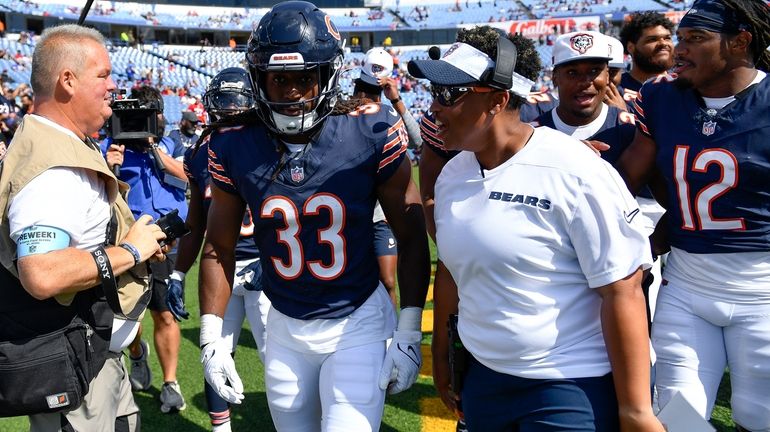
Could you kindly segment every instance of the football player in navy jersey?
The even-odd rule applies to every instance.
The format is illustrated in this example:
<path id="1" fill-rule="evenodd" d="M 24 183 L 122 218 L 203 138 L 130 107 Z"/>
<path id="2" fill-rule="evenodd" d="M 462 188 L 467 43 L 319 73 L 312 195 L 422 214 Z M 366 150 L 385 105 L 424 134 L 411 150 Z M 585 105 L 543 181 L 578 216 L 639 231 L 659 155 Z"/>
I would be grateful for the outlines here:
<path id="1" fill-rule="evenodd" d="M 674 25 L 670 20 L 660 13 L 651 11 L 633 13 L 629 21 L 621 28 L 620 39 L 624 49 L 632 58 L 631 70 L 622 74 L 620 85 L 624 89 L 623 96 L 628 106 L 632 103 L 643 83 L 651 78 L 667 72 L 673 65 L 673 53 L 674 47 L 672 36 Z"/>
<path id="2" fill-rule="evenodd" d="M 620 94 L 612 88 L 608 66 L 620 64 L 617 57 L 619 41 L 608 36 L 594 32 L 575 32 L 560 36 L 556 41 L 554 47 L 554 81 L 558 83 L 559 95 L 562 102 L 558 107 L 544 114 L 531 124 L 538 126 L 545 126 L 560 131 L 577 139 L 603 143 L 609 145 L 609 149 L 600 153 L 601 157 L 611 164 L 615 163 L 623 152 L 633 141 L 635 132 L 635 115 L 607 102 L 607 92 L 611 91 L 616 95 Z M 645 187 L 639 191 L 636 197 L 640 207 L 642 220 L 648 236 L 653 233 L 656 225 L 665 211 L 654 199 L 649 189 Z M 659 282 L 659 267 L 654 267 L 653 271 L 658 277 L 652 276 L 646 271 L 643 286 L 646 301 L 648 325 L 651 317 L 650 296 L 650 288 L 653 282 Z M 590 42 L 585 38 L 590 38 L 591 49 L 580 51 L 578 39 L 583 39 L 584 44 Z M 606 48 L 609 43 L 614 48 L 608 52 Z M 652 291 L 657 292 L 657 284 Z M 591 95 L 589 102 L 584 101 Z"/>
<path id="3" fill-rule="evenodd" d="M 610 42 L 609 37 L 597 32 L 584 31 L 564 34 L 556 39 L 553 50 L 554 62 L 553 76 L 558 89 L 560 104 L 542 115 L 532 124 L 536 126 L 546 126 L 560 131 L 581 140 L 597 140 L 610 145 L 610 149 L 602 153 L 602 157 L 612 164 L 634 138 L 634 116 L 604 102 L 610 81 L 608 63 L 612 58 L 612 50 L 608 49 Z M 591 45 L 588 49 L 582 48 Z"/>
<path id="4" fill-rule="evenodd" d="M 248 44 L 247 60 L 256 95 L 258 113 L 264 125 L 254 125 L 213 135 L 209 145 L 209 169 L 212 179 L 212 197 L 201 269 L 201 343 L 205 377 L 218 393 L 233 404 L 243 400 L 243 386 L 221 337 L 221 328 L 234 270 L 233 252 L 246 204 L 252 209 L 255 237 L 261 256 L 263 289 L 272 303 L 267 322 L 265 377 L 269 408 L 277 430 L 378 430 L 386 393 L 402 392 L 415 382 L 420 366 L 421 316 L 429 281 L 429 256 L 421 203 L 406 155 L 407 136 L 400 117 L 379 105 L 337 106 L 338 80 L 343 64 L 342 40 L 330 17 L 309 2 L 291 1 L 277 4 L 261 19 Z M 373 246 L 373 209 L 378 198 L 399 244 L 399 278 L 401 309 L 398 322 L 386 290 L 379 281 Z"/>
<path id="5" fill-rule="evenodd" d="M 383 94 L 390 102 L 391 109 L 396 111 L 401 116 L 409 139 L 409 148 L 420 149 L 422 144 L 418 125 L 402 100 L 398 91 L 397 81 L 391 77 L 394 65 L 392 56 L 382 48 L 372 48 L 367 53 L 362 63 L 360 77 L 354 80 L 354 89 L 352 98 L 364 99 L 368 102 L 381 102 Z M 380 279 L 387 290 L 394 305 L 397 305 L 396 284 L 396 272 L 398 251 L 396 242 L 379 203 L 375 207 L 374 214 L 375 252 L 378 262 Z"/>
<path id="6" fill-rule="evenodd" d="M 671 247 L 653 323 L 652 340 L 657 357 L 655 384 L 661 408 L 678 392 L 705 418 L 709 419 L 726 365 L 730 370 L 732 419 L 744 430 L 770 431 L 770 259 L 770 182 L 770 151 L 767 144 L 770 133 L 770 82 L 765 73 L 770 63 L 770 54 L 765 49 L 770 42 L 768 6 L 762 0 L 697 0 L 678 25 L 673 76 L 665 76 L 644 83 L 635 102 L 638 118 L 636 140 L 622 156 L 619 163 L 632 191 L 638 189 L 656 168 L 665 178 L 668 215 L 668 235 Z"/>
<path id="7" fill-rule="evenodd" d="M 546 112 L 556 107 L 559 104 L 558 91 L 555 87 L 552 91 L 543 91 L 531 92 L 526 99 L 526 103 L 520 108 L 520 117 L 523 122 L 531 122 Z"/>
<path id="8" fill-rule="evenodd" d="M 184 169 L 189 181 L 191 192 L 187 223 L 191 230 L 190 235 L 183 237 L 179 244 L 179 255 L 174 271 L 170 277 L 168 294 L 166 301 L 169 309 L 177 320 L 186 319 L 189 315 L 184 306 L 184 278 L 197 257 L 204 237 L 211 195 L 210 180 L 208 169 L 208 141 L 212 133 L 217 135 L 219 129 L 241 125 L 257 120 L 254 110 L 254 96 L 248 72 L 241 68 L 225 68 L 212 79 L 202 100 L 212 124 L 207 127 L 198 144 L 189 148 L 184 155 Z M 223 319 L 222 337 L 229 343 L 230 352 L 235 353 L 244 318 L 248 318 L 260 357 L 264 361 L 264 343 L 266 319 L 270 304 L 261 291 L 261 271 L 258 252 L 253 237 L 253 225 L 251 212 L 247 209 L 243 216 L 243 220 L 235 249 L 235 271 L 233 291 Z M 205 395 L 213 432 L 227 432 L 231 430 L 229 403 L 221 398 L 208 383 L 204 381 Z"/>

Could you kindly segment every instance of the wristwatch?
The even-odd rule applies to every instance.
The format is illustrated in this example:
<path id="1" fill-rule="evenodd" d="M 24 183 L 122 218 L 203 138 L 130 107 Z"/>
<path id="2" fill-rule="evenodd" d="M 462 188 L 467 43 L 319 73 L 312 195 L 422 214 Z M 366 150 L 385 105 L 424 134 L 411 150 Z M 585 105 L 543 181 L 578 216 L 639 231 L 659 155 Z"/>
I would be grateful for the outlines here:
<path id="1" fill-rule="evenodd" d="M 399 97 L 398 97 L 394 99 L 389 99 L 392 105 L 395 105 L 402 100 L 399 95 Z"/>

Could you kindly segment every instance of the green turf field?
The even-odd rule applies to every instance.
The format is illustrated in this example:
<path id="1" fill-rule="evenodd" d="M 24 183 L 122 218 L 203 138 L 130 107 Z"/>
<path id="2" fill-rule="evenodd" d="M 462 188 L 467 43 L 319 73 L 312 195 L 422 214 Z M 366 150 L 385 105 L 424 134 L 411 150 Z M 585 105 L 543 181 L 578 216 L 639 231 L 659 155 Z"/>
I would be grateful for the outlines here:
<path id="1" fill-rule="evenodd" d="M 153 348 L 150 362 L 153 373 L 153 386 L 150 391 L 134 393 L 136 400 L 141 409 L 143 431 L 150 432 L 183 431 L 210 431 L 210 426 L 203 393 L 203 377 L 198 346 L 199 328 L 199 307 L 196 288 L 197 276 L 197 265 L 187 275 L 187 308 L 193 318 L 181 323 L 182 339 L 178 371 L 178 379 L 187 402 L 187 410 L 177 414 L 161 414 L 159 396 L 163 377 Z M 429 373 L 430 358 L 425 358 L 423 374 L 416 384 L 407 392 L 387 398 L 381 431 L 425 432 L 454 431 L 452 416 L 443 407 L 436 396 Z M 237 369 L 245 385 L 245 403 L 233 409 L 233 431 L 273 431 L 265 395 L 262 365 L 258 357 L 254 341 L 246 324 L 241 335 L 236 357 Z M 712 424 L 721 432 L 733 431 L 733 424 L 730 419 L 729 396 L 729 378 L 725 378 L 720 389 L 717 405 L 713 414 Z M 0 419 L 0 432 L 12 432 L 29 430 L 26 418 Z M 145 339 L 152 335 L 153 324 L 148 312 L 143 321 Z M 423 324 L 427 334 L 423 342 L 426 349 L 431 336 Z M 435 247 L 431 244 L 432 257 L 435 261 Z M 426 308 L 431 309 L 433 302 L 428 302 Z"/>

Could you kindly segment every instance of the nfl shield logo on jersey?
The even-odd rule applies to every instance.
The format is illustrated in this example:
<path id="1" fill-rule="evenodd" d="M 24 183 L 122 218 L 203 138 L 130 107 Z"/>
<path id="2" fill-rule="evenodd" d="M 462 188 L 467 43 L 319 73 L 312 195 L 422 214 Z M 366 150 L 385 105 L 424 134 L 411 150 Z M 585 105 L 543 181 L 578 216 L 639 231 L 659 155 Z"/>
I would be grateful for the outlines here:
<path id="1" fill-rule="evenodd" d="M 300 165 L 294 165 L 290 167 L 291 179 L 293 182 L 298 183 L 302 182 L 304 179 L 304 167 Z"/>
<path id="2" fill-rule="evenodd" d="M 709 136 L 715 133 L 716 126 L 716 122 L 714 121 L 708 121 L 703 123 L 702 128 L 702 134 L 706 136 Z"/>

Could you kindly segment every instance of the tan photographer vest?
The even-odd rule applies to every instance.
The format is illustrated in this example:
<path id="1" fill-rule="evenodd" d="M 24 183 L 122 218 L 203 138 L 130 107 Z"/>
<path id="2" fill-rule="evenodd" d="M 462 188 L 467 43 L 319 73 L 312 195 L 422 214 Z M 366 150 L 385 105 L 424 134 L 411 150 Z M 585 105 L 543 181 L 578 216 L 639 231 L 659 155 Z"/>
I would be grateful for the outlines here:
<path id="1" fill-rule="evenodd" d="M 18 279 L 18 273 L 14 263 L 16 256 L 16 244 L 11 240 L 8 216 L 9 203 L 31 180 L 50 168 L 59 167 L 84 168 L 96 172 L 103 181 L 117 223 L 115 229 L 118 244 L 126 236 L 130 227 L 134 222 L 134 218 L 125 200 L 129 186 L 118 180 L 110 170 L 98 146 L 92 142 L 84 142 L 45 123 L 33 115 L 27 115 L 19 126 L 5 156 L 0 162 L 0 263 Z M 117 278 L 118 294 L 120 305 L 124 315 L 133 312 L 140 298 L 149 290 L 149 281 L 146 264 L 140 264 Z M 56 297 L 57 302 L 65 306 L 71 303 L 76 294 L 63 294 Z"/>

